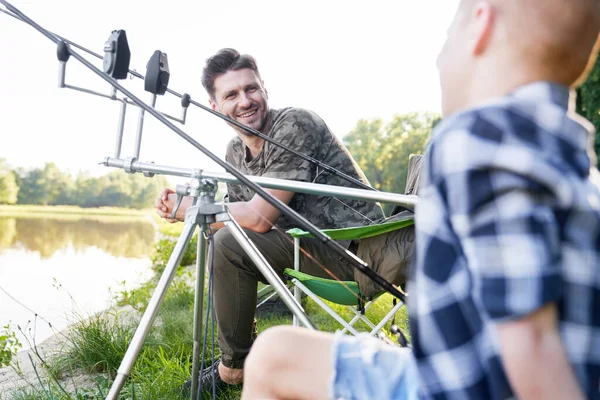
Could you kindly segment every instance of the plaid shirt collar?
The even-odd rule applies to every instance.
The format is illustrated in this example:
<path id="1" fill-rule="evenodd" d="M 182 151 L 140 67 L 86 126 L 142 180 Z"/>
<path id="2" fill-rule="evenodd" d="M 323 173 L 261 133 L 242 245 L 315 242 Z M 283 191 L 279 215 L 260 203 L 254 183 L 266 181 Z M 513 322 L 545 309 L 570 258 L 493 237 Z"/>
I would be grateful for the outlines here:
<path id="1" fill-rule="evenodd" d="M 590 122 L 576 113 L 576 100 L 577 96 L 576 92 L 561 84 L 544 81 L 537 81 L 518 87 L 507 95 L 492 99 L 473 108 L 466 109 L 457 113 L 450 118 L 445 118 L 432 133 L 431 140 L 444 132 L 445 125 L 449 123 L 454 123 L 455 118 L 463 114 L 469 114 L 474 111 L 487 108 L 493 106 L 506 106 L 511 103 L 519 102 L 524 105 L 528 104 L 537 105 L 544 103 L 552 104 L 568 112 L 569 118 L 575 120 L 587 129 L 575 132 L 566 129 L 558 130 L 552 129 L 550 133 L 559 137 L 572 145 L 579 151 L 586 152 L 590 160 L 581 160 L 582 164 L 578 167 L 587 172 L 591 165 L 596 165 L 596 155 L 594 151 L 594 146 L 595 128 Z"/>
<path id="2" fill-rule="evenodd" d="M 476 107 L 457 112 L 457 116 L 464 113 L 470 113 L 475 110 L 481 109 L 496 105 L 505 105 L 516 100 L 525 103 L 548 103 L 553 104 L 565 110 L 569 110 L 573 117 L 588 128 L 591 124 L 586 120 L 577 115 L 575 111 L 576 97 L 576 92 L 561 84 L 543 81 L 538 81 L 518 87 L 507 95 L 484 102 Z M 571 132 L 567 133 L 562 131 L 557 133 L 570 142 L 576 144 L 579 149 L 586 150 L 589 144 L 587 135 L 583 131 L 575 137 Z M 440 124 L 439 129 L 435 129 L 433 133 L 433 138 L 438 133 L 444 131 L 443 126 L 449 119 L 444 119 Z"/>

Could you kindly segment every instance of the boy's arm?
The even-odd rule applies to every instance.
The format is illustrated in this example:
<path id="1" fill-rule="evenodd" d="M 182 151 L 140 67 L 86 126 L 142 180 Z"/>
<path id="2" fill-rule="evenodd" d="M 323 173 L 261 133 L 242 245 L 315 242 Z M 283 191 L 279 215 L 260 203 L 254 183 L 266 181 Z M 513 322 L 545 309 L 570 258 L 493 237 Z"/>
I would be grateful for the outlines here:
<path id="1" fill-rule="evenodd" d="M 584 399 L 584 395 L 580 389 L 568 360 L 558 331 L 556 309 L 555 304 L 550 304 L 518 320 L 498 323 L 497 326 L 502 357 L 507 376 L 516 394 L 519 399 Z"/>

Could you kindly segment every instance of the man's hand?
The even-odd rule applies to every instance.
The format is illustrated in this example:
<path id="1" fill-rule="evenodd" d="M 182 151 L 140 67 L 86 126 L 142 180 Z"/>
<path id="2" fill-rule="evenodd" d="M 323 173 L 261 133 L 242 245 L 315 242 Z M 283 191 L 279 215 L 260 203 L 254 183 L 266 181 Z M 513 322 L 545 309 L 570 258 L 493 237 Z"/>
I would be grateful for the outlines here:
<path id="1" fill-rule="evenodd" d="M 555 304 L 550 304 L 519 320 L 500 323 L 497 326 L 499 336 L 502 359 L 507 376 L 517 398 L 522 399 L 585 399 L 576 379 L 559 334 L 556 308 Z"/>
<path id="2" fill-rule="evenodd" d="M 168 188 L 166 188 L 161 191 L 160 195 L 156 198 L 155 203 L 156 213 L 162 218 L 171 223 L 183 221 L 187 209 L 191 203 L 191 199 L 187 196 L 182 200 L 181 204 L 176 213 L 176 218 L 172 218 L 172 211 L 176 203 L 176 199 L 177 197 L 176 192 Z"/>

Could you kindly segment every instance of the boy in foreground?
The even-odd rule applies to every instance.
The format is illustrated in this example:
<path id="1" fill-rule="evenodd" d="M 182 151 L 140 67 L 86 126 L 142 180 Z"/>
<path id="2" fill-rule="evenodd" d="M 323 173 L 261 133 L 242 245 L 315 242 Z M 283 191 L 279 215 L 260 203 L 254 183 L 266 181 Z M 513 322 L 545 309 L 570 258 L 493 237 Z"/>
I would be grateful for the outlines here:
<path id="1" fill-rule="evenodd" d="M 569 399 L 600 398 L 600 192 L 590 178 L 596 173 L 592 125 L 574 113 L 574 89 L 584 80 L 596 57 L 600 18 L 599 0 L 462 0 L 438 60 L 445 119 L 434 131 L 422 166 L 420 200 L 416 211 L 417 251 L 408 289 L 412 349 L 394 347 L 369 337 L 350 337 L 287 327 L 272 328 L 259 336 L 246 362 L 243 399 L 414 399 L 418 398 L 455 399 Z"/>

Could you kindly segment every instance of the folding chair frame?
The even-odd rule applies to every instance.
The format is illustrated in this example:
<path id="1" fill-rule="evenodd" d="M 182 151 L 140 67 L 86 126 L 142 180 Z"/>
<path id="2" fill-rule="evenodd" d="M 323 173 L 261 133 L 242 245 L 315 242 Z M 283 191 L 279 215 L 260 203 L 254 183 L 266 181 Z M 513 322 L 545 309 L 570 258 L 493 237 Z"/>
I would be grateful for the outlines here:
<path id="1" fill-rule="evenodd" d="M 364 314 L 373 304 L 373 300 L 367 302 L 361 311 L 352 306 L 345 306 L 349 309 L 356 315 L 348 322 L 343 318 L 330 307 L 318 296 L 309 289 L 301 282 L 296 278 L 292 278 L 291 281 L 294 286 L 293 292 L 296 299 L 300 305 L 301 292 L 303 292 L 319 305 L 325 311 L 333 318 L 344 327 L 342 333 L 349 332 L 354 335 L 358 335 L 360 333 L 353 327 L 360 319 L 371 328 L 369 335 L 374 336 L 378 334 L 385 325 L 400 309 L 405 304 L 399 301 L 386 315 L 377 325 L 370 321 Z M 294 270 L 300 271 L 300 238 L 294 237 Z M 293 320 L 293 325 L 298 327 L 299 323 L 294 315 Z"/>

